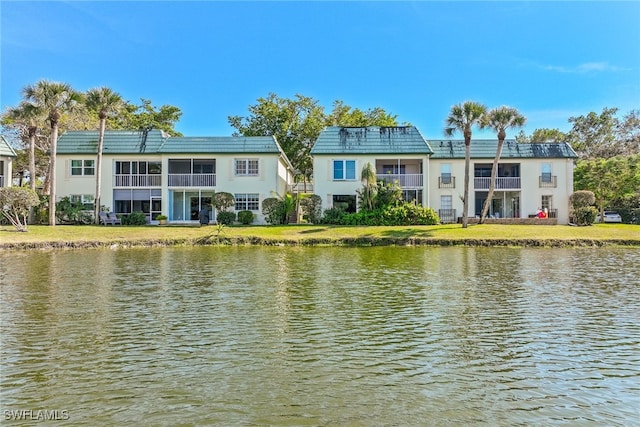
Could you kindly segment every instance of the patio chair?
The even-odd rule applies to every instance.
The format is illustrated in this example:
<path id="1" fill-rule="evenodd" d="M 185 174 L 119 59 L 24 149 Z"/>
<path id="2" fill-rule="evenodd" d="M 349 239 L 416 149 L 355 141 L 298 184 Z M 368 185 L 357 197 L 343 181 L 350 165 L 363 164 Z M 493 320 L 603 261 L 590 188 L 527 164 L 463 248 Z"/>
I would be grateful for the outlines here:
<path id="1" fill-rule="evenodd" d="M 117 215 L 113 212 L 109 212 L 107 215 L 108 219 L 111 220 L 113 225 L 120 224 L 118 225 L 122 225 L 122 220 L 116 216 Z"/>
<path id="2" fill-rule="evenodd" d="M 99 215 L 100 223 L 105 226 L 110 224 L 111 225 L 115 225 L 115 221 L 113 219 L 109 218 L 107 214 L 104 212 L 100 212 Z"/>

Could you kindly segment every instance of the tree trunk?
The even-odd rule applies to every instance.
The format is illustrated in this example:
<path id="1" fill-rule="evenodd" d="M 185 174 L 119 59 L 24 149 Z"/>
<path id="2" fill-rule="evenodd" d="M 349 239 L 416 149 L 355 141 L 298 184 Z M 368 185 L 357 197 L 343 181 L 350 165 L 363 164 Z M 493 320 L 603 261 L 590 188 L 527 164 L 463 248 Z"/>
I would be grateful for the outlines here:
<path id="1" fill-rule="evenodd" d="M 463 209 L 462 224 L 462 228 L 468 228 L 468 216 L 469 198 L 469 194 L 470 156 L 470 140 L 468 144 L 465 139 L 465 169 L 464 190 Z"/>
<path id="2" fill-rule="evenodd" d="M 96 191 L 94 203 L 94 223 L 99 225 L 99 216 L 101 204 L 101 186 L 102 164 L 102 157 L 103 151 L 104 137 L 106 122 L 106 118 L 100 118 L 100 125 L 97 156 L 96 165 Z"/>
<path id="3" fill-rule="evenodd" d="M 30 188 L 35 191 L 36 187 L 36 183 L 35 160 L 35 149 L 36 131 L 34 128 L 33 132 L 30 128 L 29 133 L 29 166 L 30 184 Z"/>
<path id="4" fill-rule="evenodd" d="M 49 177 L 49 226 L 56 226 L 56 157 L 58 133 L 58 124 L 56 120 L 51 126 L 52 127 L 51 144 L 51 155 Z"/>
<path id="5" fill-rule="evenodd" d="M 490 206 L 495 189 L 495 186 L 497 174 L 499 160 L 501 156 L 502 146 L 503 148 L 504 139 L 499 139 L 497 148 L 496 155 L 493 162 L 492 169 L 489 191 L 488 195 L 483 207 L 481 218 L 479 222 L 480 224 L 484 223 L 487 214 Z"/>

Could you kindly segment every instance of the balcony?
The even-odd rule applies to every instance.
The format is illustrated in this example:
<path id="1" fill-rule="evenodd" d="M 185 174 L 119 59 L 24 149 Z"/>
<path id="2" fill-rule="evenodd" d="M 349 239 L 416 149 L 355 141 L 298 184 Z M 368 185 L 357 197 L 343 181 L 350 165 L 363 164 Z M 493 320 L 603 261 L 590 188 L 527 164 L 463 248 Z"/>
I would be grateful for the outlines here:
<path id="1" fill-rule="evenodd" d="M 443 176 L 439 176 L 438 179 L 438 188 L 455 188 L 455 177 L 453 176 L 449 176 L 445 175 Z"/>
<path id="2" fill-rule="evenodd" d="M 499 190 L 504 189 L 521 189 L 521 177 L 497 177 L 496 182 L 495 189 Z M 490 185 L 491 177 L 474 177 L 474 189 L 489 189 Z"/>
<path id="3" fill-rule="evenodd" d="M 206 173 L 201 174 L 168 174 L 168 187 L 214 187 L 216 184 L 216 174 Z"/>
<path id="4" fill-rule="evenodd" d="M 377 179 L 384 182 L 388 183 L 392 183 L 397 182 L 401 188 L 423 188 L 423 174 L 377 174 Z"/>
<path id="5" fill-rule="evenodd" d="M 557 176 L 555 176 L 543 174 L 543 175 L 539 176 L 539 188 L 556 188 L 557 186 Z"/>
<path id="6" fill-rule="evenodd" d="M 161 174 L 142 174 L 138 175 L 122 174 L 115 174 L 114 177 L 114 187 L 161 187 Z"/>

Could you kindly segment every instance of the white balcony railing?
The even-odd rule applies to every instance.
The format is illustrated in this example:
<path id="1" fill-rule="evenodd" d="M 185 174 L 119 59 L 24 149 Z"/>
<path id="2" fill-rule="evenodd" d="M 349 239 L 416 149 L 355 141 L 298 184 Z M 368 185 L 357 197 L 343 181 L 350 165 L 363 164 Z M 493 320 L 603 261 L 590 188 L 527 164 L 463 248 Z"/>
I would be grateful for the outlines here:
<path id="1" fill-rule="evenodd" d="M 521 189 L 521 177 L 497 177 L 496 182 L 495 189 Z M 474 189 L 489 189 L 490 185 L 491 177 L 474 177 Z"/>
<path id="2" fill-rule="evenodd" d="M 391 183 L 396 182 L 403 188 L 418 188 L 423 187 L 423 174 L 377 174 L 377 179 L 383 181 Z"/>
<path id="3" fill-rule="evenodd" d="M 114 187 L 161 187 L 161 174 L 142 174 L 138 175 L 120 174 L 116 174 L 114 177 Z"/>
<path id="4" fill-rule="evenodd" d="M 216 184 L 216 174 L 168 174 L 168 187 L 214 187 Z"/>

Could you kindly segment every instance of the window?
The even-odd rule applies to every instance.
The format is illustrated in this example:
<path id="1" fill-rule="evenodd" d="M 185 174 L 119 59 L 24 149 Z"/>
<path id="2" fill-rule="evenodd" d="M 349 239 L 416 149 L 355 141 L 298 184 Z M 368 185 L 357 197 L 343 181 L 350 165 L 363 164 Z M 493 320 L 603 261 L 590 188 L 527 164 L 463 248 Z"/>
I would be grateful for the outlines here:
<path id="1" fill-rule="evenodd" d="M 118 175 L 132 175 L 161 174 L 161 162 L 132 161 L 115 161 L 115 173 Z"/>
<path id="2" fill-rule="evenodd" d="M 71 202 L 74 203 L 81 203 L 85 206 L 84 207 L 86 210 L 90 210 L 94 208 L 94 195 L 90 194 L 85 194 L 81 195 L 70 195 L 69 197 Z"/>
<path id="3" fill-rule="evenodd" d="M 341 209 L 348 213 L 356 213 L 356 195 L 333 195 L 332 200 L 334 209 L 335 208 Z"/>
<path id="4" fill-rule="evenodd" d="M 552 209 L 552 196 L 550 195 L 542 195 L 541 200 L 541 209 L 545 209 L 550 210 Z"/>
<path id="5" fill-rule="evenodd" d="M 253 176 L 257 176 L 259 172 L 259 164 L 258 159 L 235 159 L 235 175 Z"/>
<path id="6" fill-rule="evenodd" d="M 451 184 L 452 179 L 451 174 L 451 166 L 452 165 L 444 163 L 446 164 L 441 164 L 441 173 L 440 171 L 441 179 L 441 183 L 444 184 Z"/>
<path id="7" fill-rule="evenodd" d="M 452 203 L 452 196 L 450 195 L 441 195 L 441 201 L 440 206 L 441 204 L 441 209 L 446 210 L 444 209 L 449 210 L 453 208 Z"/>
<path id="8" fill-rule="evenodd" d="M 95 174 L 95 160 L 71 160 L 71 176 L 91 176 Z"/>
<path id="9" fill-rule="evenodd" d="M 541 169 L 541 181 L 547 183 L 553 182 L 552 181 L 552 167 L 551 163 L 543 163 Z"/>
<path id="10" fill-rule="evenodd" d="M 234 194 L 235 202 L 235 210 L 238 211 L 246 210 L 253 211 L 259 211 L 259 195 L 256 193 L 249 193 L 247 194 L 241 193 L 239 194 Z"/>
<path id="11" fill-rule="evenodd" d="M 356 171 L 355 160 L 333 160 L 333 180 L 356 180 Z"/>

